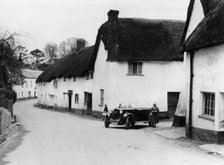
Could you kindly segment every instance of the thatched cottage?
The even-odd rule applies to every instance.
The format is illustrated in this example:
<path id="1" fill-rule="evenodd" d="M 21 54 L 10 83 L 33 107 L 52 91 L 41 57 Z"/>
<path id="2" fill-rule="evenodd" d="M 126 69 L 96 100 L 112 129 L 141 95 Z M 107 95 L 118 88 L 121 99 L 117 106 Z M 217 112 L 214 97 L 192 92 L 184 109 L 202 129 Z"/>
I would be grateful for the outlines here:
<path id="1" fill-rule="evenodd" d="M 188 96 L 186 101 L 187 105 L 187 136 L 197 139 L 220 143 L 224 143 L 224 90 L 223 86 L 224 82 L 224 73 L 223 75 L 224 67 L 224 16 L 224 0 L 209 0 L 211 1 L 203 0 L 191 0 L 188 11 L 187 23 L 185 29 L 185 40 L 183 46 L 184 49 L 187 53 L 184 60 L 187 80 L 186 84 L 187 84 L 186 92 Z"/>
<path id="2" fill-rule="evenodd" d="M 123 103 L 133 104 L 131 106 L 151 107 L 155 101 L 162 112 L 167 112 L 172 116 L 174 113 L 179 94 L 183 84 L 183 55 L 178 52 L 178 50 L 185 22 L 173 20 L 161 20 L 130 18 L 118 18 L 119 11 L 108 11 L 108 21 L 103 24 L 99 29 L 94 50 L 95 61 L 94 74 L 94 81 L 93 92 L 94 94 L 93 109 L 102 111 L 103 104 L 107 104 L 109 108 L 114 108 Z"/>
<path id="3" fill-rule="evenodd" d="M 71 54 L 66 56 L 54 64 L 50 67 L 38 77 L 37 81 L 39 89 L 38 103 L 45 106 L 52 107 L 59 109 L 66 109 L 70 111 L 75 110 L 83 110 L 92 109 L 91 104 L 91 100 L 86 97 L 92 97 L 87 94 L 92 94 L 93 76 L 94 63 L 92 62 L 93 46 L 89 47 L 83 48 L 76 54 Z"/>
<path id="4" fill-rule="evenodd" d="M 36 81 L 38 77 L 42 72 L 42 71 L 27 69 L 21 69 L 22 73 L 22 74 L 24 77 L 24 82 L 20 82 L 13 85 L 13 89 L 16 93 L 17 95 L 17 99 L 35 98 L 38 96 L 38 91 L 36 85 Z"/>
<path id="5" fill-rule="evenodd" d="M 184 27 L 184 21 L 168 20 L 161 20 L 129 18 L 118 18 L 118 11 L 112 10 L 108 12 L 108 20 L 99 28 L 93 52 L 89 54 L 89 61 L 85 61 L 86 66 L 80 65 L 76 62 L 84 55 L 75 55 L 66 64 L 63 59 L 60 64 L 56 65 L 54 71 L 50 68 L 39 77 L 38 81 L 41 86 L 40 97 L 39 99 L 40 103 L 45 103 L 52 106 L 66 106 L 70 104 L 66 100 L 66 95 L 70 94 L 72 98 L 72 108 L 88 109 L 87 113 L 99 115 L 102 113 L 104 105 L 107 104 L 110 110 L 122 104 L 130 106 L 151 107 L 155 101 L 162 112 L 167 112 L 170 116 L 174 115 L 175 109 L 181 88 L 183 84 L 183 55 L 178 51 Z M 55 81 L 57 81 L 57 88 L 59 88 L 57 92 L 52 90 Z M 78 94 L 79 102 L 79 106 L 75 107 L 76 94 Z M 71 64 L 75 69 L 64 69 L 60 71 L 62 67 L 70 66 Z M 85 48 L 80 53 L 85 51 L 93 48 Z M 76 78 L 76 81 L 67 78 L 70 77 Z M 77 77 L 80 76 L 79 85 Z M 50 78 L 44 79 L 45 75 Z M 82 70 L 83 66 L 87 68 Z M 81 72 L 77 73 L 81 68 Z"/>

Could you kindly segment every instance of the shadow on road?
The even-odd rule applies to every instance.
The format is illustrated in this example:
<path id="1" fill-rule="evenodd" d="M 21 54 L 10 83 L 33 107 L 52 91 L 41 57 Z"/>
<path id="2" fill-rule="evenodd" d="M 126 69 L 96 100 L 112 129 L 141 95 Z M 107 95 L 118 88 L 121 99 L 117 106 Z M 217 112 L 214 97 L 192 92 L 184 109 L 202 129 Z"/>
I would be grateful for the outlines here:
<path id="1" fill-rule="evenodd" d="M 128 130 L 134 130 L 142 129 L 150 126 L 146 125 L 136 125 L 134 126 L 129 128 Z M 121 126 L 111 125 L 111 127 L 110 125 L 108 129 L 112 128 L 113 129 L 122 129 L 127 130 L 125 127 L 126 126 Z"/>

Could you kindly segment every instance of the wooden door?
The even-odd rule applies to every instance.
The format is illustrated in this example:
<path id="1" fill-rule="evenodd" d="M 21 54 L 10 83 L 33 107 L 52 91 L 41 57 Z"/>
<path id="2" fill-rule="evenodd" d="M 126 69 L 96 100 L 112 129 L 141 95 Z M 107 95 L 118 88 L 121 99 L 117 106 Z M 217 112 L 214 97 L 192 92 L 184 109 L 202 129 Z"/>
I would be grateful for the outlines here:
<path id="1" fill-rule="evenodd" d="M 168 114 L 167 114 L 169 118 L 174 118 L 175 113 L 177 105 L 179 98 L 179 96 L 180 92 L 168 92 L 167 96 L 168 98 L 167 97 L 168 105 Z"/>
<path id="2" fill-rule="evenodd" d="M 88 115 L 92 115 L 92 93 L 88 93 L 87 96 L 87 113 Z"/>

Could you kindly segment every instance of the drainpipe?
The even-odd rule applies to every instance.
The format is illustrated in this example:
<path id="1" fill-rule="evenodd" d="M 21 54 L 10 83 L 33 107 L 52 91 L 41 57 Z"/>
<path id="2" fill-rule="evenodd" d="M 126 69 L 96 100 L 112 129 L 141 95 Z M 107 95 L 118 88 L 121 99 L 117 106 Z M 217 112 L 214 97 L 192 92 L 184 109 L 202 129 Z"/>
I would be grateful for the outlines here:
<path id="1" fill-rule="evenodd" d="M 189 121 L 187 133 L 187 137 L 192 138 L 192 114 L 193 98 L 193 86 L 194 70 L 194 52 L 190 52 L 190 84 L 189 99 L 189 117 L 188 115 L 189 120 L 188 123 Z"/>

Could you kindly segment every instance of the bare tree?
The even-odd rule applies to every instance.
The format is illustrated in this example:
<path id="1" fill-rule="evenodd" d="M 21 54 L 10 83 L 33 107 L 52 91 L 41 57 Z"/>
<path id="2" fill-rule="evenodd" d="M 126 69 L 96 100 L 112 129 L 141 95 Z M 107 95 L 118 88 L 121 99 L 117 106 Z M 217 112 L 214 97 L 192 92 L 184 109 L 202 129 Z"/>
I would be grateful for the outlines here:
<path id="1" fill-rule="evenodd" d="M 69 54 L 69 49 L 68 51 L 67 45 L 65 41 L 63 41 L 59 44 L 58 51 L 60 56 L 62 57 L 68 54 Z"/>
<path id="2" fill-rule="evenodd" d="M 78 38 L 72 37 L 70 39 L 69 37 L 66 41 L 62 41 L 59 45 L 59 55 L 62 57 L 66 55 L 76 53 L 82 48 L 86 46 L 88 45 L 86 44 L 88 44 L 86 40 L 82 38 Z"/>
<path id="3" fill-rule="evenodd" d="M 47 43 L 44 49 L 45 52 L 50 59 L 51 63 L 57 56 L 58 47 L 57 44 L 53 42 L 48 42 L 50 43 Z"/>

